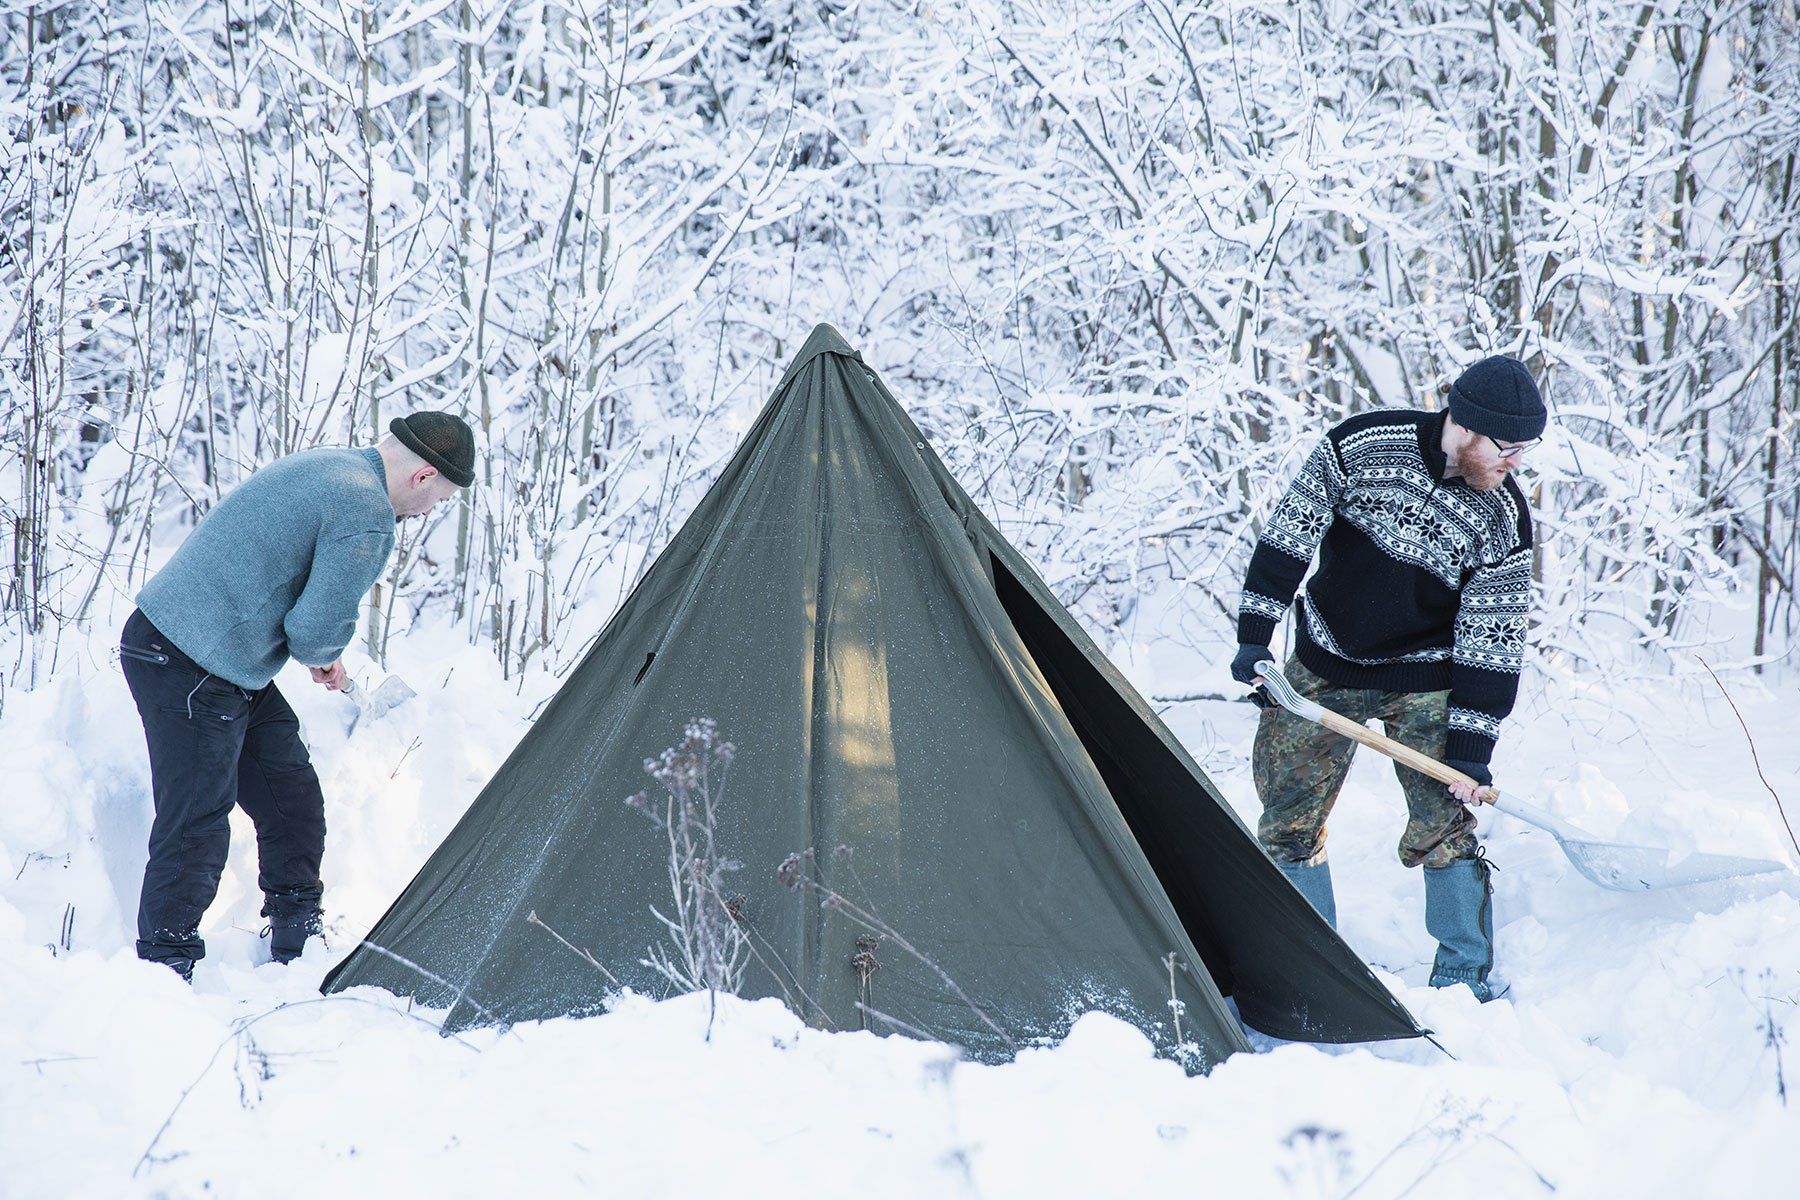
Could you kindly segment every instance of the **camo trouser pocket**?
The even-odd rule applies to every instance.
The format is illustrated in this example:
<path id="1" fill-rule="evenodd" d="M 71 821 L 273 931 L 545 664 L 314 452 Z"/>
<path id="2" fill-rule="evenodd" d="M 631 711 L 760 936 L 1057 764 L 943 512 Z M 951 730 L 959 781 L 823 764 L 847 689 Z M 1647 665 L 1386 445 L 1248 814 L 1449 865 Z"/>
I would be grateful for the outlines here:
<path id="1" fill-rule="evenodd" d="M 1350 767 L 1356 744 L 1277 706 L 1262 711 L 1253 749 L 1253 779 L 1263 808 L 1257 831 L 1261 845 L 1276 861 L 1315 862 L 1324 861 L 1327 822 Z M 1323 680 L 1291 656 L 1284 670 L 1297 692 L 1358 722 L 1379 720 L 1388 736 L 1416 750 L 1441 759 L 1447 739 L 1448 692 L 1404 693 L 1341 687 Z M 1395 767 L 1410 813 L 1397 849 L 1404 866 L 1441 866 L 1476 854 L 1475 817 L 1439 783 L 1396 762 Z"/>

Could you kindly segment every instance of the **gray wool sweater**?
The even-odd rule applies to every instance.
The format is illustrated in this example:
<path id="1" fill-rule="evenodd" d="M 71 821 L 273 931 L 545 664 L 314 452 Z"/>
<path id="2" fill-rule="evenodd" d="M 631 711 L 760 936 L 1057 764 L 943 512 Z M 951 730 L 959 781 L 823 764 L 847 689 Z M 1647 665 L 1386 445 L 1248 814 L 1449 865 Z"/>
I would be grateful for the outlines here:
<path id="1" fill-rule="evenodd" d="M 176 647 L 210 673 L 252 691 L 267 685 L 290 657 L 306 665 L 325 666 L 337 660 L 354 635 L 361 600 L 379 577 L 393 549 L 396 518 L 379 453 L 373 448 L 319 448 L 290 455 L 259 470 L 216 505 L 136 598 L 139 609 Z"/>

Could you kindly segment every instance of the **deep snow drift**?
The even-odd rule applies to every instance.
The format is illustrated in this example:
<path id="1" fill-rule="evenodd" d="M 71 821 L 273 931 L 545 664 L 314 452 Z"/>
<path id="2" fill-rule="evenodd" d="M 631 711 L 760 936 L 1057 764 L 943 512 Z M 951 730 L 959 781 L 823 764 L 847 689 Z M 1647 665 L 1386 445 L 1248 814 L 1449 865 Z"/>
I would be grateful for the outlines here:
<path id="1" fill-rule="evenodd" d="M 429 1013 L 372 990 L 324 1000 L 318 981 L 372 924 L 503 759 L 556 681 L 542 673 L 511 683 L 453 631 L 425 628 L 396 641 L 390 663 L 421 695 L 346 739 L 350 706 L 290 667 L 279 680 L 304 722 L 327 793 L 329 942 L 289 968 L 265 963 L 249 825 L 234 825 L 233 853 L 193 989 L 133 957 L 131 929 L 149 819 L 147 766 L 137 716 L 110 653 L 116 620 L 46 687 L 8 696 L 0 737 L 7 778 L 0 832 L 0 1197 L 385 1195 L 856 1196 L 1405 1196 L 1448 1190 L 1491 1196 L 1791 1196 L 1800 1125 L 1792 1035 L 1800 993 L 1800 875 L 1635 895 L 1600 892 L 1573 872 L 1548 837 L 1490 813 L 1482 819 L 1495 874 L 1500 975 L 1513 989 L 1493 1005 L 1428 988 L 1421 880 L 1392 855 L 1405 813 L 1388 763 L 1363 751 L 1333 820 L 1331 848 L 1343 933 L 1440 1041 L 1343 1048 L 1278 1045 L 1189 1079 L 1127 1024 L 1097 1013 L 1081 1019 L 1065 1041 L 997 1067 L 960 1062 L 952 1048 L 895 1037 L 810 1031 L 776 1002 L 626 997 L 609 1016 L 441 1038 Z M 1556 713 L 1526 702 L 1502 739 L 1498 782 L 1599 835 L 1792 861 L 1784 829 L 1730 709 L 1714 689 L 1671 682 L 1667 691 L 1616 718 L 1599 702 Z M 1254 713 L 1246 705 L 1196 701 L 1166 714 L 1242 815 L 1255 816 L 1246 763 Z M 1770 780 L 1793 811 L 1800 809 L 1800 742 L 1791 736 L 1795 684 L 1731 681 Z M 1120 650 L 1146 693 L 1232 689 L 1223 673 L 1155 646 Z"/>

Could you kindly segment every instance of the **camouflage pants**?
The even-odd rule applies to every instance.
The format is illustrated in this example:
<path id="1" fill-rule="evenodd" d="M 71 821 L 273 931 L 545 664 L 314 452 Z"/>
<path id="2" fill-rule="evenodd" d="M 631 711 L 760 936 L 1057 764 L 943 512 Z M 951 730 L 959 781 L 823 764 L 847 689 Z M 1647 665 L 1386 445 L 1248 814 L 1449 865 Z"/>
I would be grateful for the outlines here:
<path id="1" fill-rule="evenodd" d="M 1258 823 L 1258 840 L 1275 861 L 1320 861 L 1324 858 L 1326 823 L 1351 765 L 1356 743 L 1276 706 L 1262 712 L 1253 748 L 1253 777 L 1263 811 Z M 1441 759 L 1447 738 L 1447 691 L 1411 694 L 1342 687 L 1328 683 L 1291 656 L 1284 671 L 1297 692 L 1356 721 L 1380 720 L 1388 736 L 1416 750 Z M 1475 818 L 1443 785 L 1397 763 L 1395 767 L 1408 805 L 1409 819 L 1398 845 L 1399 858 L 1404 865 L 1438 867 L 1476 855 Z"/>

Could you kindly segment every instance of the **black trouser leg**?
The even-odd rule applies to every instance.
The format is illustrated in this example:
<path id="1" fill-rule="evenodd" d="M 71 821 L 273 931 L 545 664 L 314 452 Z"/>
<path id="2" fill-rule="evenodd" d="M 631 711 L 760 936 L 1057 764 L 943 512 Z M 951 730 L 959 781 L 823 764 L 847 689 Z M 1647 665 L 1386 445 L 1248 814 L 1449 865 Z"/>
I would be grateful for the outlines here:
<path id="1" fill-rule="evenodd" d="M 138 611 L 127 622 L 121 637 L 121 663 L 144 727 L 152 774 L 154 815 L 138 916 L 138 955 L 144 959 L 172 963 L 204 957 L 205 949 L 196 927 L 215 895 L 228 852 L 228 817 L 236 796 L 237 766 L 251 704 L 249 693 L 204 671 L 184 655 Z"/>
<path id="2" fill-rule="evenodd" d="M 293 710 L 272 683 L 254 695 L 237 772 L 237 802 L 254 822 L 258 844 L 259 884 L 266 898 L 262 911 L 278 930 L 284 925 L 304 924 L 316 929 L 322 891 L 320 869 L 325 833 L 322 791 Z M 276 945 L 278 958 L 283 947 Z"/>

